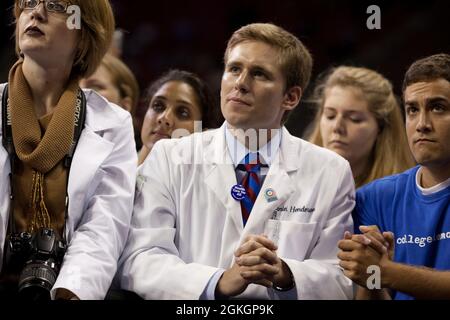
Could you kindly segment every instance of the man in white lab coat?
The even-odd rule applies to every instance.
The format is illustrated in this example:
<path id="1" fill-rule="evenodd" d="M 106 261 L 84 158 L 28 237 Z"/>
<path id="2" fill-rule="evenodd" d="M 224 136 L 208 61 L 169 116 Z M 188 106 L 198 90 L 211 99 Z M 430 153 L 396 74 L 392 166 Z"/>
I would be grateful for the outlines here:
<path id="1" fill-rule="evenodd" d="M 337 241 L 352 227 L 351 212 L 354 206 L 354 183 L 348 162 L 336 154 L 294 137 L 283 126 L 288 114 L 297 106 L 310 78 L 312 59 L 308 51 L 296 37 L 281 28 L 271 24 L 251 24 L 236 31 L 228 42 L 221 88 L 221 108 L 226 121 L 221 128 L 195 134 L 185 138 L 160 141 L 139 170 L 133 220 L 127 245 L 121 260 L 119 273 L 122 288 L 134 292 L 147 299 L 209 299 L 232 298 L 275 299 L 347 299 L 353 296 L 352 282 L 343 275 L 337 260 Z M 171 120 L 169 116 L 159 124 L 168 126 Z"/>

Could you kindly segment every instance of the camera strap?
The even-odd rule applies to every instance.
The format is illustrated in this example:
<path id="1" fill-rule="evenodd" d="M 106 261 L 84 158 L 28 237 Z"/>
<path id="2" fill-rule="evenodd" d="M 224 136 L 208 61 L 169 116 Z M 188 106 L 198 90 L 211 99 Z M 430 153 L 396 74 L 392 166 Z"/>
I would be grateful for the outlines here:
<path id="1" fill-rule="evenodd" d="M 66 238 L 66 226 L 68 218 L 68 208 L 69 204 L 68 187 L 70 173 L 70 169 L 74 154 L 80 137 L 85 124 L 86 114 L 86 98 L 82 90 L 80 88 L 77 94 L 75 111 L 74 134 L 72 143 L 68 153 L 64 159 L 64 165 L 67 169 L 68 178 L 67 179 L 65 202 L 65 219 L 62 237 L 64 243 L 67 243 Z M 10 186 L 10 198 L 11 204 L 14 199 L 13 179 L 13 175 L 15 171 L 14 164 L 16 156 L 12 133 L 12 126 L 10 109 L 8 91 L 8 85 L 6 85 L 3 91 L 2 100 L 2 142 L 4 147 L 7 151 L 9 156 L 11 171 L 9 174 Z M 15 234 L 15 223 L 13 217 L 13 208 L 10 204 L 9 218 L 10 232 Z"/>

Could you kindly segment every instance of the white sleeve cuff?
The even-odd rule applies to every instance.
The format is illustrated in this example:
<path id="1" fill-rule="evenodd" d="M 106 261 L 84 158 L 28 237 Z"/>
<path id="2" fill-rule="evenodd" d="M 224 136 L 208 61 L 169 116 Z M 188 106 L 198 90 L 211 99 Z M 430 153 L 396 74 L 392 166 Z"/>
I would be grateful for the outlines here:
<path id="1" fill-rule="evenodd" d="M 200 300 L 215 300 L 215 290 L 218 282 L 220 278 L 225 271 L 224 269 L 218 269 L 213 275 L 210 279 L 208 283 L 200 297 Z"/>

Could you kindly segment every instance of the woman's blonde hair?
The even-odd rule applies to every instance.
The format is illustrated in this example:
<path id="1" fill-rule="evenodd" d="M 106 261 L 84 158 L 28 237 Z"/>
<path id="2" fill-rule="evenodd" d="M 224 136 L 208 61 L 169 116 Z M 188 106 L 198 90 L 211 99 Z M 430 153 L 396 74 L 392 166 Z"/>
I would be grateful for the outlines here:
<path id="1" fill-rule="evenodd" d="M 340 66 L 333 69 L 326 74 L 316 87 L 313 94 L 315 104 L 318 108 L 316 116 L 311 128 L 310 127 L 308 140 L 316 145 L 323 146 L 322 136 L 320 130 L 320 119 L 323 113 L 323 109 L 326 91 L 335 86 L 355 88 L 360 90 L 363 96 L 367 101 L 369 110 L 375 117 L 379 127 L 379 131 L 370 159 L 370 165 L 368 170 L 360 177 L 355 177 L 355 185 L 359 187 L 376 179 L 389 175 L 401 172 L 413 166 L 414 162 L 408 146 L 404 123 L 399 104 L 393 92 L 392 84 L 384 77 L 375 71 L 366 68 L 345 66 Z"/>
<path id="2" fill-rule="evenodd" d="M 139 86 L 137 81 L 134 75 L 130 69 L 119 59 L 110 54 L 106 54 L 101 62 L 101 66 L 105 68 L 111 76 L 112 81 L 114 86 L 118 89 L 121 99 L 128 97 L 131 99 L 131 109 L 130 113 L 134 116 L 139 100 Z"/>
<path id="3" fill-rule="evenodd" d="M 81 78 L 88 77 L 94 73 L 110 46 L 115 28 L 115 21 L 111 5 L 108 0 L 69 0 L 70 5 L 75 5 L 79 7 L 81 12 L 81 34 L 80 41 L 74 62 L 71 76 Z M 19 6 L 20 0 L 15 0 L 14 11 L 14 15 L 17 22 L 22 10 Z M 16 51 L 19 56 L 20 52 L 18 43 L 17 30 L 16 26 Z"/>

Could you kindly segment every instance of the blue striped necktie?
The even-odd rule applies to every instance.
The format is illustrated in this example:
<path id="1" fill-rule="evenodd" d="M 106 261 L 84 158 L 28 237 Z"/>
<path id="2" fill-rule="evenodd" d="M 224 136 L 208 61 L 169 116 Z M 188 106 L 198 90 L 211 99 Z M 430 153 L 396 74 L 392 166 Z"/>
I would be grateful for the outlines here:
<path id="1" fill-rule="evenodd" d="M 252 159 L 250 162 L 251 156 L 250 152 L 244 159 L 244 163 L 237 166 L 237 169 L 246 172 L 241 184 L 246 190 L 246 194 L 243 200 L 241 200 L 241 207 L 243 222 L 244 226 L 245 226 L 257 197 L 261 187 L 259 176 L 260 170 L 262 165 L 259 158 L 259 154 L 256 155 L 256 159 Z"/>

